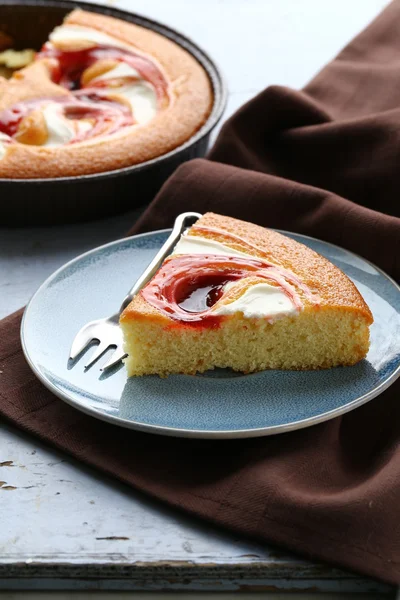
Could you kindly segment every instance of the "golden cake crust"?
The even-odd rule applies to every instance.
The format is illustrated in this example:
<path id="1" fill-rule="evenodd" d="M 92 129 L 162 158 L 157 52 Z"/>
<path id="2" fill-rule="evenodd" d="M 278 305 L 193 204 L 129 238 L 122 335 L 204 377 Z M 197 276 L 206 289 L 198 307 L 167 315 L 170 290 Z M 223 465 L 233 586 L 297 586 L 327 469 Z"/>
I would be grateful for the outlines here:
<path id="1" fill-rule="evenodd" d="M 323 310 L 325 306 L 347 312 L 356 312 L 369 326 L 373 321 L 371 311 L 353 283 L 343 272 L 323 257 L 306 246 L 279 233 L 250 223 L 212 213 L 205 213 L 190 230 L 190 235 L 196 235 L 209 238 L 256 257 L 268 259 L 273 263 L 291 271 L 296 275 L 309 287 L 310 291 L 319 297 L 318 309 Z M 121 322 L 127 322 L 141 319 L 162 322 L 167 326 L 186 326 L 168 317 L 149 304 L 139 293 L 128 306 L 121 316 Z M 231 233 L 256 246 L 259 250 L 253 249 L 240 241 L 234 242 L 218 232 L 196 230 L 201 227 L 220 230 Z M 305 308 L 311 305 L 307 299 L 302 297 Z"/>
<path id="2" fill-rule="evenodd" d="M 210 82 L 206 73 L 199 63 L 187 52 L 175 43 L 152 31 L 118 19 L 80 10 L 74 10 L 63 23 L 89 27 L 118 38 L 140 52 L 148 54 L 153 61 L 157 63 L 169 82 L 172 101 L 166 109 L 162 110 L 148 123 L 134 127 L 128 127 L 108 137 L 93 138 L 74 144 L 57 147 L 30 146 L 17 143 L 7 145 L 4 155 L 0 162 L 0 177 L 11 178 L 42 178 L 83 175 L 113 170 L 134 165 L 162 155 L 183 144 L 204 124 L 210 114 L 213 98 Z M 67 90 L 50 81 L 51 60 L 41 59 L 19 72 L 10 80 L 0 79 L 0 111 L 9 107 L 17 101 L 26 100 L 47 95 L 55 96 L 68 94 Z"/>

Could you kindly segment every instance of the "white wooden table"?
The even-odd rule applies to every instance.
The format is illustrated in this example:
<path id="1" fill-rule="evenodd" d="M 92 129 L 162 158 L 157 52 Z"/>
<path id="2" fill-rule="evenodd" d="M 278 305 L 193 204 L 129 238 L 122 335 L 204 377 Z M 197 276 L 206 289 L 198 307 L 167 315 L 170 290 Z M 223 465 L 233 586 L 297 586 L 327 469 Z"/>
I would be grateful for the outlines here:
<path id="1" fill-rule="evenodd" d="M 290 591 L 299 599 L 308 597 L 339 598 L 388 598 L 388 586 L 291 556 L 276 549 L 239 539 L 158 504 L 45 446 L 8 425 L 0 424 L 0 507 L 1 511 L 0 542 L 0 590 L 12 590 L 1 595 L 2 600 L 20 599 L 19 590 L 92 590 L 73 597 L 81 600 L 91 598 L 94 590 L 198 591 L 227 592 L 241 591 L 243 599 L 248 593 L 269 592 L 269 597 L 278 600 L 282 591 Z M 146 0 L 110 0 L 109 4 L 137 12 L 166 23 L 190 36 L 215 58 L 225 74 L 230 91 L 226 118 L 239 106 L 270 83 L 300 87 L 383 8 L 387 0 L 338 0 L 329 3 L 318 0 Z M 91 248 L 122 236 L 135 220 L 137 212 L 100 222 L 47 229 L 0 230 L 0 319 L 25 304 L 35 290 L 49 274 L 69 259 Z M 110 592 L 109 600 L 120 598 L 119 594 Z M 65 600 L 71 596 L 64 591 L 60 597 Z"/>

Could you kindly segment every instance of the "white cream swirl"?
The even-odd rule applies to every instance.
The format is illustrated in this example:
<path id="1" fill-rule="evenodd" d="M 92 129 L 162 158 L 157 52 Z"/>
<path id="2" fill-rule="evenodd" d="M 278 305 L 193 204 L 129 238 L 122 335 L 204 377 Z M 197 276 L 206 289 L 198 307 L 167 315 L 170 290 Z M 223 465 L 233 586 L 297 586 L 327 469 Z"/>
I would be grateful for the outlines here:
<path id="1" fill-rule="evenodd" d="M 48 133 L 48 137 L 44 145 L 48 147 L 57 147 L 69 143 L 75 136 L 75 129 L 72 122 L 65 119 L 62 113 L 62 107 L 58 104 L 52 103 L 47 105 L 43 108 L 42 112 L 46 125 Z"/>
<path id="2" fill-rule="evenodd" d="M 116 94 L 125 98 L 130 103 L 133 115 L 138 124 L 144 124 L 154 118 L 157 112 L 158 106 L 157 96 L 154 87 L 148 82 L 142 79 L 138 71 L 130 66 L 123 62 L 119 62 L 117 66 L 103 74 L 93 79 L 91 83 L 104 80 L 121 79 L 125 79 L 121 86 L 109 88 L 106 93 Z"/>
<path id="3" fill-rule="evenodd" d="M 217 241 L 198 236 L 182 235 L 174 249 L 173 254 L 210 254 L 232 256 L 242 256 L 252 258 L 257 258 L 254 256 L 232 248 Z"/>
<path id="4" fill-rule="evenodd" d="M 142 79 L 142 78 L 138 71 L 126 63 L 119 61 L 117 65 L 111 69 L 102 74 L 94 78 L 90 81 L 96 81 L 113 79 L 120 78 L 127 78 Z"/>
<path id="5" fill-rule="evenodd" d="M 98 30 L 78 25 L 70 24 L 64 24 L 55 28 L 49 37 L 50 43 L 57 45 L 57 43 L 80 41 L 92 42 L 94 46 L 101 45 L 105 45 L 117 47 L 125 49 L 132 49 L 132 47 L 117 38 L 104 33 Z"/>
<path id="6" fill-rule="evenodd" d="M 213 314 L 220 315 L 231 315 L 241 311 L 246 318 L 254 318 L 267 317 L 272 321 L 279 317 L 285 316 L 296 315 L 297 310 L 290 298 L 277 287 L 264 283 L 257 283 L 248 288 L 239 298 L 231 302 L 220 304 L 213 310 Z"/>
<path id="7" fill-rule="evenodd" d="M 0 160 L 4 158 L 6 154 L 7 147 L 10 140 L 9 136 L 0 132 Z"/>
<path id="8" fill-rule="evenodd" d="M 59 147 L 69 143 L 79 134 L 87 132 L 92 128 L 92 124 L 86 120 L 75 120 L 67 119 L 63 114 L 63 110 L 62 106 L 56 103 L 49 103 L 44 107 L 42 112 L 46 125 L 48 133 L 48 137 L 43 146 L 48 147 Z"/>

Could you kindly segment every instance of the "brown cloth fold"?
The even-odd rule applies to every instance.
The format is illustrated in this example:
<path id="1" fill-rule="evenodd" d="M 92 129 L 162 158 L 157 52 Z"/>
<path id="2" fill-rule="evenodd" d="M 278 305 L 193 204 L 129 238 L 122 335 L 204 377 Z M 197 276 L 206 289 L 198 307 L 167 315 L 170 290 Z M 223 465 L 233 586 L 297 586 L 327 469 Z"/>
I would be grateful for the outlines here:
<path id="1" fill-rule="evenodd" d="M 128 431 L 87 417 L 51 395 L 36 379 L 23 359 L 19 338 L 21 311 L 0 322 L 0 414 L 31 433 L 133 486 L 199 516 L 242 533 L 394 583 L 400 583 L 400 380 L 370 403 L 342 417 L 311 428 L 269 438 L 222 441 L 191 440 L 167 438 Z M 155 229 L 171 225 L 176 214 L 185 210 L 211 210 L 269 226 L 308 234 L 343 246 L 372 260 L 399 281 L 400 277 L 400 167 L 400 2 L 394 2 L 301 92 L 271 86 L 243 107 L 224 127 L 208 160 L 196 160 L 181 166 L 165 185 L 132 232 Z"/>

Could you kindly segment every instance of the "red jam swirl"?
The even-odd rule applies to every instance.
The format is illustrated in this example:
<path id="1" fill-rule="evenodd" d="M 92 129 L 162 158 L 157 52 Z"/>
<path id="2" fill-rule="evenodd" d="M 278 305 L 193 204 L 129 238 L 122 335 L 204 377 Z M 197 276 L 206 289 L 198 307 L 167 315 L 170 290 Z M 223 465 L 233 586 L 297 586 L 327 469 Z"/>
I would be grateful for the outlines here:
<path id="1" fill-rule="evenodd" d="M 34 110 L 50 102 L 62 105 L 62 114 L 69 119 L 91 119 L 94 124 L 92 128 L 74 137 L 69 144 L 83 141 L 103 134 L 110 135 L 125 127 L 135 124 L 134 116 L 129 108 L 124 104 L 113 100 L 107 95 L 106 90 L 110 81 L 91 81 L 88 86 L 82 86 L 81 77 L 84 71 L 98 60 L 105 59 L 113 59 L 119 62 L 124 62 L 136 70 L 142 78 L 153 84 L 160 106 L 168 96 L 168 84 L 161 72 L 151 60 L 132 51 L 101 45 L 79 51 L 61 51 L 47 43 L 37 55 L 36 59 L 47 58 L 57 59 L 57 66 L 53 69 L 52 78 L 54 82 L 70 91 L 72 95 L 58 97 L 29 100 L 18 103 L 0 113 L 0 132 L 5 134 L 11 138 L 15 135 L 23 118 L 27 116 Z M 109 93 L 114 91 L 109 88 Z"/>
<path id="2" fill-rule="evenodd" d="M 44 58 L 52 58 L 57 60 L 58 68 L 53 71 L 53 81 L 58 84 L 72 91 L 82 89 L 81 76 L 85 70 L 99 60 L 110 59 L 125 63 L 137 70 L 141 77 L 151 83 L 155 89 L 158 98 L 161 99 L 168 95 L 168 86 L 167 82 L 162 74 L 155 64 L 148 58 L 137 54 L 132 51 L 104 45 L 100 45 L 82 50 L 78 51 L 62 51 L 47 43 L 37 55 L 37 59 Z M 91 81 L 89 87 L 104 87 L 107 82 L 101 81 Z"/>
<path id="3" fill-rule="evenodd" d="M 123 127 L 134 124 L 134 120 L 131 111 L 124 105 L 113 101 L 99 93 L 84 94 L 80 93 L 74 96 L 64 96 L 35 99 L 18 103 L 0 113 L 0 132 L 5 134 L 11 138 L 15 135 L 23 118 L 27 116 L 34 110 L 51 103 L 60 105 L 60 110 L 63 116 L 68 119 L 90 119 L 93 123 L 93 128 L 77 136 L 69 144 L 97 136 L 104 132 L 108 135 L 115 132 Z"/>
<path id="4" fill-rule="evenodd" d="M 255 276 L 266 280 L 279 287 L 289 298 L 299 312 L 302 307 L 302 303 L 296 291 L 283 275 L 280 269 L 261 260 L 246 258 L 215 255 L 179 255 L 171 258 L 163 265 L 146 287 L 142 289 L 140 293 L 145 300 L 165 315 L 175 320 L 194 326 L 217 327 L 224 317 L 213 313 L 211 309 L 223 294 L 223 289 L 226 283 L 240 280 L 246 277 Z"/>
<path id="5" fill-rule="evenodd" d="M 178 302 L 179 306 L 188 312 L 193 313 L 197 313 L 202 312 L 210 308 L 222 297 L 224 290 L 224 286 L 228 283 L 233 280 L 223 274 L 215 274 L 201 277 L 192 285 L 189 284 L 183 296 Z"/>

